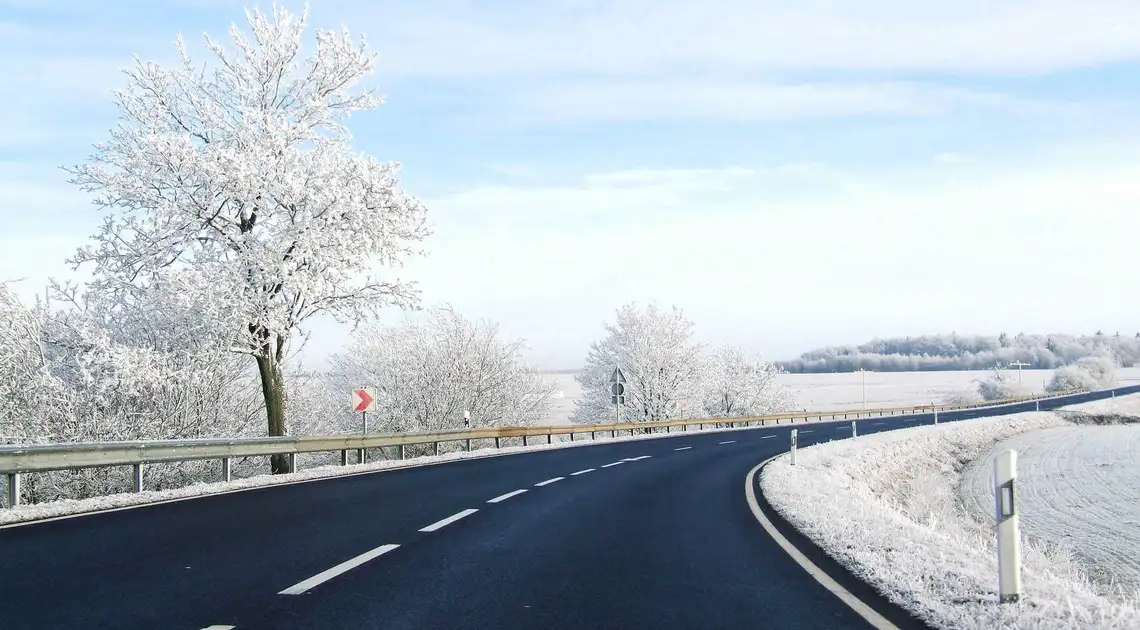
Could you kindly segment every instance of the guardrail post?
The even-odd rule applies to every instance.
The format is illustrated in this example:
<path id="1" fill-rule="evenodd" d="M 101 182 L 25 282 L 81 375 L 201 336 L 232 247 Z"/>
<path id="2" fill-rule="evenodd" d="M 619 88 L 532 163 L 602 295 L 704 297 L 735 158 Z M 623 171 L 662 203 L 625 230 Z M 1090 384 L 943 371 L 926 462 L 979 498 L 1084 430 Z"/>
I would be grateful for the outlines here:
<path id="1" fill-rule="evenodd" d="M 226 457 L 221 460 L 222 466 L 222 472 L 223 482 L 227 482 L 231 481 L 232 477 L 232 467 L 231 458 Z"/>
<path id="2" fill-rule="evenodd" d="M 569 441 L 572 442 L 574 441 L 574 433 L 572 430 L 569 435 Z"/>
<path id="3" fill-rule="evenodd" d="M 289 469 L 288 472 L 292 473 L 297 472 L 297 453 L 288 453 L 288 465 Z"/>
<path id="4" fill-rule="evenodd" d="M 527 446 L 528 446 L 528 437 L 525 433 L 523 436 L 523 443 L 524 447 Z"/>
<path id="5" fill-rule="evenodd" d="M 494 439 L 495 448 L 497 449 L 500 448 L 500 439 L 497 435 Z"/>
<path id="6" fill-rule="evenodd" d="M 469 452 L 471 449 L 471 440 L 466 438 L 465 443 L 465 450 Z"/>
<path id="7" fill-rule="evenodd" d="M 611 431 L 611 438 L 616 438 L 616 429 L 612 430 Z"/>
<path id="8" fill-rule="evenodd" d="M 405 449 L 403 444 L 399 444 L 398 447 L 398 459 L 403 460 L 405 456 Z"/>
<path id="9" fill-rule="evenodd" d="M 340 460 L 341 466 L 348 466 L 348 450 L 343 448 L 340 452 Z"/>
<path id="10" fill-rule="evenodd" d="M 548 432 L 546 436 L 547 438 L 547 445 L 552 444 L 552 433 Z"/>
<path id="11" fill-rule="evenodd" d="M 141 492 L 143 485 L 143 466 L 141 463 L 133 464 L 133 492 Z"/>
<path id="12" fill-rule="evenodd" d="M 1008 450 L 999 454 L 994 463 L 996 529 L 999 572 L 999 597 L 1001 603 L 1016 603 L 1020 598 L 1021 591 L 1019 530 L 1015 494 L 1016 466 L 1016 451 Z"/>
<path id="13" fill-rule="evenodd" d="M 796 462 L 797 438 L 797 430 L 793 428 L 791 432 L 790 453 L 790 462 L 793 467 Z"/>
<path id="14" fill-rule="evenodd" d="M 590 432 L 591 436 L 591 440 L 597 439 L 596 438 L 596 434 L 595 430 Z"/>
<path id="15" fill-rule="evenodd" d="M 16 508 L 20 503 L 20 473 L 14 472 L 8 474 L 7 486 L 8 490 L 8 508 Z"/>
<path id="16" fill-rule="evenodd" d="M 433 442 L 433 455 L 438 455 L 439 453 L 439 442 Z M 525 441 L 525 436 L 524 439 Z"/>

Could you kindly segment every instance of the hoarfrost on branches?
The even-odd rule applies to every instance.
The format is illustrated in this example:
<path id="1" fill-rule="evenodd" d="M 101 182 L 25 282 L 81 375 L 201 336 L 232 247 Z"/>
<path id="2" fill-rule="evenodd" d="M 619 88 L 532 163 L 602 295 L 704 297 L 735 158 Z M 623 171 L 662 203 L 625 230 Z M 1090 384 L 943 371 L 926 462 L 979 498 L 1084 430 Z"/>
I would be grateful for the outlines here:
<path id="1" fill-rule="evenodd" d="M 356 322 L 386 305 L 415 306 L 419 299 L 413 283 L 379 277 L 377 267 L 399 266 L 428 234 L 425 207 L 402 191 L 397 180 L 399 165 L 352 153 L 345 121 L 351 113 L 374 109 L 381 101 L 372 91 L 358 88 L 359 81 L 373 69 L 375 56 L 346 32 L 317 30 L 315 51 L 307 60 L 299 57 L 307 16 L 275 8 L 271 15 L 246 12 L 252 39 L 233 26 L 229 32 L 236 51 L 228 51 L 208 35 L 204 43 L 214 62 L 211 67 L 194 65 L 180 36 L 175 43 L 182 63 L 170 69 L 136 58 L 126 88 L 115 93 L 122 120 L 86 164 L 69 169 L 73 183 L 96 195 L 95 204 L 109 213 L 93 245 L 81 249 L 70 262 L 95 266 L 88 293 L 124 297 L 193 273 L 198 279 L 184 283 L 188 301 L 208 316 L 212 330 L 223 332 L 231 349 L 254 356 L 257 363 L 270 435 L 287 435 L 283 362 L 304 321 L 321 312 Z M 274 472 L 287 471 L 284 457 L 274 459 Z"/>
<path id="2" fill-rule="evenodd" d="M 406 432 L 464 428 L 464 410 L 470 411 L 472 427 L 527 426 L 541 424 L 548 415 L 554 392 L 554 384 L 523 360 L 523 341 L 504 338 L 495 323 L 468 319 L 447 305 L 428 309 L 422 317 L 399 326 L 386 327 L 371 325 L 356 330 L 349 349 L 332 357 L 331 381 L 342 394 L 341 410 L 347 409 L 347 390 L 363 385 L 375 386 L 378 396 L 376 413 L 369 414 L 370 429 L 381 432 Z"/>
<path id="3" fill-rule="evenodd" d="M 710 417 L 747 417 L 767 414 L 789 409 L 793 403 L 793 392 L 777 383 L 777 377 L 780 371 L 776 366 L 765 361 L 761 355 L 749 355 L 741 348 L 734 346 L 723 346 L 715 351 L 704 361 L 701 378 L 704 410 Z"/>

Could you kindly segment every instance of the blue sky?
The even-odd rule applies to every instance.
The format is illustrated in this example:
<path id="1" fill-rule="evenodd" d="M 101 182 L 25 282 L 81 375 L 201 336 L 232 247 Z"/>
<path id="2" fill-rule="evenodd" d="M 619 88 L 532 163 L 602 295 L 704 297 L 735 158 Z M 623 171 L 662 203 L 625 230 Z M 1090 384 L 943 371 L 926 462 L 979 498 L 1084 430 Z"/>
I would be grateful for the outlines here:
<path id="1" fill-rule="evenodd" d="M 430 255 L 407 266 L 429 303 L 448 301 L 471 315 L 498 320 L 506 333 L 528 339 L 533 359 L 548 368 L 576 367 L 617 306 L 629 300 L 680 305 L 696 320 L 702 341 L 733 342 L 781 359 L 820 345 L 894 334 L 1140 330 L 1140 293 L 1132 288 L 1140 194 L 1140 3 L 1108 0 L 918 3 L 893 0 L 772 2 L 739 0 L 412 2 L 311 2 L 311 26 L 361 32 L 381 55 L 380 70 L 368 80 L 389 98 L 386 105 L 351 122 L 360 149 L 405 164 L 404 185 L 427 203 L 437 232 L 427 243 Z M 81 161 L 116 121 L 110 97 L 132 55 L 169 63 L 179 31 L 195 48 L 203 31 L 221 39 L 250 3 L 213 0 L 104 2 L 0 0 L 0 280 L 22 278 L 21 292 L 37 294 L 48 276 L 69 277 L 63 260 L 96 228 L 100 217 L 57 167 Z M 346 329 L 318 320 L 305 355 L 317 361 L 346 342 Z"/>

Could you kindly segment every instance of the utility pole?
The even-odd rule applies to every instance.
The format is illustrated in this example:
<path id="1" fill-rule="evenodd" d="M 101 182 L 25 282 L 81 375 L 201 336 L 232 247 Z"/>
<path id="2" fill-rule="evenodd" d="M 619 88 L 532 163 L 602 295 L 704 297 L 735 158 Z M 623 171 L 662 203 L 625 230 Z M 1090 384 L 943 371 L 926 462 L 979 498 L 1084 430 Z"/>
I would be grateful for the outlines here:
<path id="1" fill-rule="evenodd" d="M 867 372 L 874 372 L 863 368 L 858 369 L 862 376 L 862 409 L 866 410 L 867 406 L 866 391 L 866 378 L 865 376 Z"/>
<path id="2" fill-rule="evenodd" d="M 1010 367 L 1018 367 L 1019 387 L 1022 383 L 1022 367 L 1027 367 L 1032 364 L 1022 362 L 1019 360 L 1009 364 Z"/>

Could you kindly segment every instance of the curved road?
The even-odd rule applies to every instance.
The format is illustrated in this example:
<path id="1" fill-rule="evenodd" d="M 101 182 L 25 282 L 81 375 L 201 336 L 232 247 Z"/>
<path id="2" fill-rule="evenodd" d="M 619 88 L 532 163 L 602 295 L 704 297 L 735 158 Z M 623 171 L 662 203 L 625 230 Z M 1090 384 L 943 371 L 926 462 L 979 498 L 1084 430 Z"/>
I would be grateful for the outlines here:
<path id="1" fill-rule="evenodd" d="M 477 628 L 481 630 L 553 628 L 868 628 L 868 624 L 803 570 L 762 530 L 745 501 L 741 482 L 757 463 L 788 448 L 790 425 L 700 434 L 685 434 L 455 462 L 293 484 L 0 529 L 0 629 L 150 629 Z M 801 445 L 850 436 L 849 422 L 797 424 Z M 859 420 L 860 434 L 932 422 L 931 415 Z M 945 421 L 994 413 L 979 410 L 939 415 Z M 1107 395 L 1089 394 L 1048 405 L 1070 404 Z M 1003 413 L 1033 409 L 1031 403 L 1001 409 Z"/>

